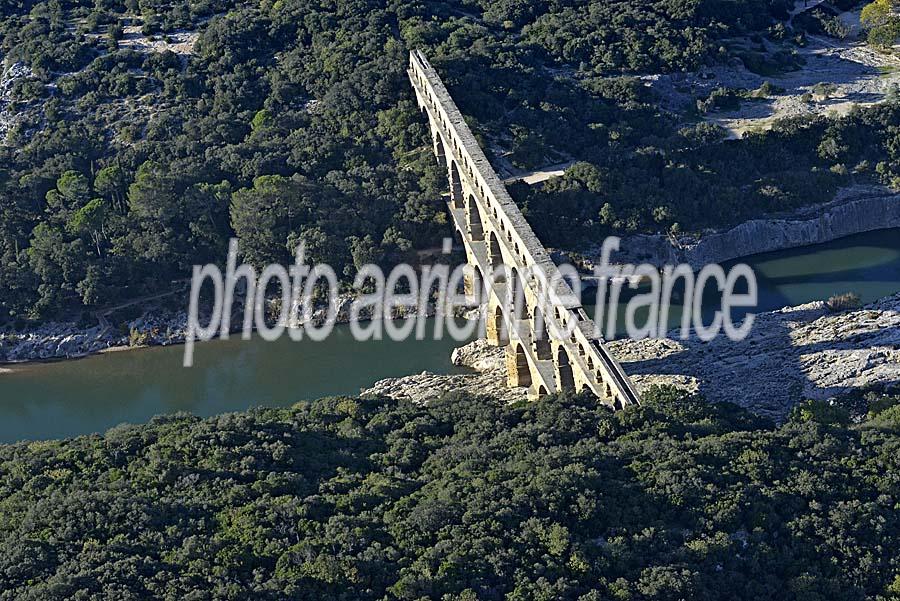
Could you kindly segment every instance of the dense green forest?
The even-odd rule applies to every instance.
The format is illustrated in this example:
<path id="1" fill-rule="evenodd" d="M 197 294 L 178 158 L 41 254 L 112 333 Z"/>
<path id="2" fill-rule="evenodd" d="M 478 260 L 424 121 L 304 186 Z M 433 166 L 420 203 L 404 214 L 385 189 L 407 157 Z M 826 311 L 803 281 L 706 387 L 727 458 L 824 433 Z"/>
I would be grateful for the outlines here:
<path id="1" fill-rule="evenodd" d="M 800 404 L 785 424 L 774 426 L 730 405 L 712 406 L 671 389 L 658 388 L 645 395 L 645 405 L 613 413 L 584 397 L 552 397 L 514 407 L 455 394 L 424 407 L 404 402 L 334 398 L 201 420 L 190 416 L 161 417 L 144 426 L 119 426 L 101 436 L 0 446 L 0 599 L 265 599 L 648 600 L 767 599 L 809 601 L 900 599 L 900 397 L 868 393 L 842 405 Z"/>
<path id="2" fill-rule="evenodd" d="M 791 0 L 567 0 L 537 1 L 263 0 L 251 3 L 222 0 L 40 0 L 0 1 L 3 72 L 16 64 L 19 75 L 4 84 L 0 118 L 7 130 L 0 152 L 0 323 L 67 315 L 172 287 L 172 281 L 189 278 L 191 264 L 223 261 L 226 239 L 237 234 L 248 258 L 256 262 L 287 261 L 298 241 L 306 242 L 309 259 L 328 262 L 348 278 L 366 262 L 394 263 L 450 234 L 440 197 L 447 181 L 430 154 L 425 123 L 416 110 L 405 72 L 409 48 L 422 48 L 432 60 L 494 159 L 502 151 L 513 165 L 527 169 L 562 156 L 584 161 L 569 174 L 539 190 L 513 190 L 545 243 L 571 250 L 613 232 L 692 230 L 828 199 L 839 186 L 862 179 L 897 185 L 900 168 L 900 109 L 892 103 L 835 121 L 817 119 L 787 123 L 771 133 L 723 143 L 723 130 L 664 112 L 637 74 L 694 69 L 734 58 L 729 41 L 740 36 L 779 41 L 781 50 L 742 55 L 753 68 L 784 69 L 797 66 L 791 44 L 802 43 L 803 30 L 793 38 L 774 25 L 785 19 Z M 141 50 L 125 43 L 133 37 L 163 42 L 187 31 L 197 35 L 190 54 Z"/>

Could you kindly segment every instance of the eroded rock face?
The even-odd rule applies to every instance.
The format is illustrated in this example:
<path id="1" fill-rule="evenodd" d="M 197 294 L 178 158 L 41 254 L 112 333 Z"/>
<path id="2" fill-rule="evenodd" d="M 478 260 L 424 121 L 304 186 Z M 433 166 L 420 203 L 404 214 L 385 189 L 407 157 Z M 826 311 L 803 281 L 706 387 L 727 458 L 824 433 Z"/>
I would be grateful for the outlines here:
<path id="1" fill-rule="evenodd" d="M 727 230 L 706 232 L 697 239 L 682 238 L 680 248 L 676 248 L 667 236 L 659 235 L 635 235 L 622 240 L 620 251 L 613 254 L 612 260 L 616 263 L 649 263 L 659 267 L 685 263 L 698 270 L 711 263 L 719 263 L 756 254 L 823 243 L 855 234 L 900 226 L 900 194 L 891 194 L 884 188 L 859 186 L 842 192 L 831 203 L 808 208 L 789 215 L 748 221 Z M 587 253 L 594 260 L 599 260 L 599 248 Z"/>
<path id="2" fill-rule="evenodd" d="M 454 365 L 467 367 L 479 372 L 487 372 L 505 368 L 505 354 L 503 349 L 488 344 L 486 340 L 480 339 L 461 347 L 454 349 L 451 355 L 451 361 Z"/>
<path id="3" fill-rule="evenodd" d="M 53 322 L 28 332 L 0 332 L 0 362 L 18 362 L 81 357 L 111 348 L 128 346 L 132 341 L 121 329 L 102 325 L 86 327 L 70 322 Z M 187 319 L 186 313 L 179 312 L 174 314 L 156 315 L 145 315 L 126 323 L 130 335 L 133 330 L 140 345 L 166 345 L 184 342 Z"/>
<path id="4" fill-rule="evenodd" d="M 16 80 L 31 77 L 33 73 L 30 67 L 21 62 L 13 62 L 7 69 L 3 70 L 3 65 L 0 61 L 0 144 L 6 145 L 9 131 L 15 126 L 19 119 L 15 113 L 10 110 L 10 104 L 12 100 L 11 91 Z"/>
<path id="5" fill-rule="evenodd" d="M 859 233 L 900 226 L 900 195 L 860 197 L 836 204 L 820 215 L 809 219 L 794 219 L 752 220 L 727 231 L 706 236 L 694 246 L 683 251 L 682 258 L 697 270 L 708 264 L 725 261 L 760 253 L 817 244 Z"/>
<path id="6" fill-rule="evenodd" d="M 609 343 L 610 349 L 642 393 L 655 384 L 672 384 L 702 393 L 710 402 L 733 402 L 763 416 L 783 421 L 793 404 L 802 399 L 825 399 L 865 386 L 900 384 L 900 293 L 854 311 L 831 314 L 820 301 L 758 315 L 749 336 L 739 343 L 720 337 L 706 343 L 695 338 L 685 340 L 668 339 L 622 340 Z M 380 381 L 365 393 L 424 402 L 454 389 L 510 401 L 525 399 L 525 389 L 507 389 L 503 351 L 480 340 L 454 350 L 453 363 L 475 368 L 479 373 L 447 376 L 424 374 Z"/>

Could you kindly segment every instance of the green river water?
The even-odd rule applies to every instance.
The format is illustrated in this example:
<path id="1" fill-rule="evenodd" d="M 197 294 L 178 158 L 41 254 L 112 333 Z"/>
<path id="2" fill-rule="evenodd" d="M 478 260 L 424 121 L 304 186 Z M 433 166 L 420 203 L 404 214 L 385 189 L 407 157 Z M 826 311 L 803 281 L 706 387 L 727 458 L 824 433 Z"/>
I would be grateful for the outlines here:
<path id="1" fill-rule="evenodd" d="M 0 366 L 0 442 L 63 437 L 103 431 L 122 422 L 141 423 L 158 414 L 185 411 L 204 416 L 258 406 L 282 406 L 327 395 L 352 394 L 382 378 L 414 374 L 426 370 L 439 373 L 460 373 L 449 361 L 450 351 L 459 344 L 451 339 L 355 342 L 347 326 L 337 326 L 331 336 L 322 342 L 293 342 L 286 336 L 272 344 L 255 338 L 246 342 L 237 338 L 197 345 L 193 368 L 182 368 L 183 347 L 176 346 L 107 353 L 69 361 Z M 744 258 L 755 270 L 759 284 L 759 312 L 820 299 L 836 293 L 855 291 L 866 302 L 900 291 L 900 230 L 894 229 L 867 233 L 820 245 Z"/>

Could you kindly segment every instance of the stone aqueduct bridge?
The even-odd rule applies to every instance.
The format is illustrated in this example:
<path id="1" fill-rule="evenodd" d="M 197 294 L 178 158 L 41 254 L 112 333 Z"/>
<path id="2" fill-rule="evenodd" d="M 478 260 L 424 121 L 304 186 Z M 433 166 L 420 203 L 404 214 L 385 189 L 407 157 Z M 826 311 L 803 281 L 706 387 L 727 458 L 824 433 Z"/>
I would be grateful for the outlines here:
<path id="1" fill-rule="evenodd" d="M 559 391 L 588 389 L 603 402 L 616 408 L 639 403 L 639 397 L 632 383 L 602 341 L 595 334 L 594 325 L 512 199 L 485 156 L 441 80 L 421 52 L 412 51 L 408 73 L 420 108 L 428 115 L 435 153 L 448 170 L 450 185 L 449 212 L 462 238 L 472 276 L 467 282 L 469 289 L 477 279 L 487 283 L 487 306 L 486 335 L 491 344 L 505 346 L 509 386 L 528 387 L 530 399 Z"/>

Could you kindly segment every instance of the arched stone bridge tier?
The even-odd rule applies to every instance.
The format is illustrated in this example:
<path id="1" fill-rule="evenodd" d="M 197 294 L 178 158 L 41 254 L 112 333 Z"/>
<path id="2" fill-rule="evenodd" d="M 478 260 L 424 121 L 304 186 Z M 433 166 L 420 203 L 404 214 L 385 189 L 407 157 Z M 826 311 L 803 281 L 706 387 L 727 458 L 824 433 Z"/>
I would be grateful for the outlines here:
<path id="1" fill-rule="evenodd" d="M 616 408 L 639 403 L 639 397 L 632 383 L 601 339 L 595 335 L 593 322 L 588 316 L 491 166 L 438 75 L 421 52 L 412 51 L 408 73 L 420 108 L 428 116 L 435 155 L 447 168 L 450 190 L 448 210 L 464 244 L 470 271 L 466 287 L 483 286 L 487 293 L 486 335 L 489 343 L 506 347 L 509 386 L 528 388 L 531 399 L 562 390 L 589 390 L 603 402 Z"/>

